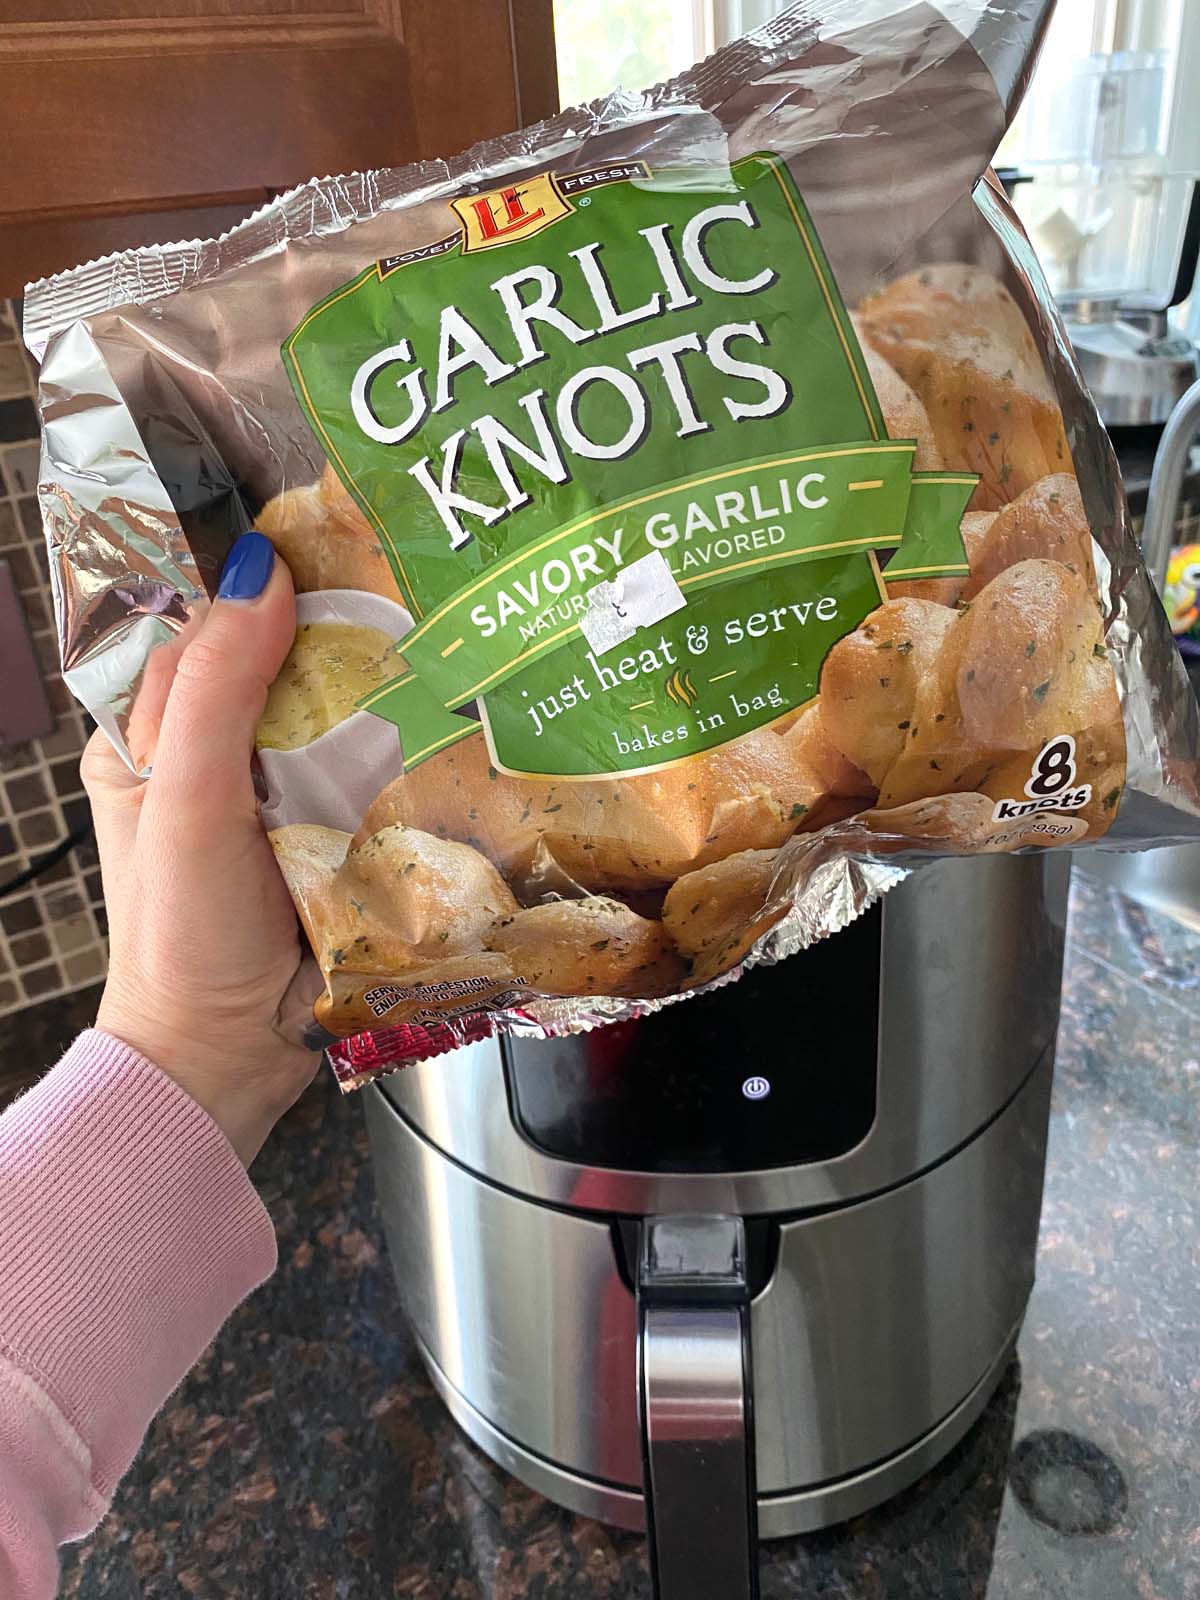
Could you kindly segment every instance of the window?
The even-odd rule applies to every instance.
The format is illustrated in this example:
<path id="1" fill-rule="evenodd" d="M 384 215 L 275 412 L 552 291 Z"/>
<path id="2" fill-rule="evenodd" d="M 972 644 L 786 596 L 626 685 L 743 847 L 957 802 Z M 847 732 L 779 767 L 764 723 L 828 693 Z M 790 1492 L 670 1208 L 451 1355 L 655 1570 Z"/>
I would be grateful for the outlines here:
<path id="1" fill-rule="evenodd" d="M 555 0 L 555 24 L 561 104 L 565 107 L 595 99 L 619 87 L 640 91 L 679 73 L 712 51 L 712 12 L 707 0 Z"/>

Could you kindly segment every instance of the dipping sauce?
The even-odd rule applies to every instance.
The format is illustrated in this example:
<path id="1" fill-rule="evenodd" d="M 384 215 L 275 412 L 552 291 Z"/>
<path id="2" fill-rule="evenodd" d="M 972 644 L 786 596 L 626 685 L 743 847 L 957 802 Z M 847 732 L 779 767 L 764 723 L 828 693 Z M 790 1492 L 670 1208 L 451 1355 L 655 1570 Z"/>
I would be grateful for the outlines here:
<path id="1" fill-rule="evenodd" d="M 302 748 L 353 714 L 358 700 L 402 670 L 395 642 L 381 630 L 358 624 L 331 622 L 302 624 L 279 675 L 270 689 L 266 707 L 257 729 L 257 747 L 284 751 Z"/>

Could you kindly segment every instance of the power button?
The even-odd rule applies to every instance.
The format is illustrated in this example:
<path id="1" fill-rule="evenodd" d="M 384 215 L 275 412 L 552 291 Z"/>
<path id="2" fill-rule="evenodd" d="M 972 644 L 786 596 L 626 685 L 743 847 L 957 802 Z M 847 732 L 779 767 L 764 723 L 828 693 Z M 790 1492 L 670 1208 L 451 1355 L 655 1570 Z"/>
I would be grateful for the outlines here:
<path id="1" fill-rule="evenodd" d="M 756 1074 L 747 1078 L 742 1085 L 742 1093 L 748 1100 L 761 1100 L 768 1096 L 771 1091 L 770 1081 L 763 1077 Z"/>

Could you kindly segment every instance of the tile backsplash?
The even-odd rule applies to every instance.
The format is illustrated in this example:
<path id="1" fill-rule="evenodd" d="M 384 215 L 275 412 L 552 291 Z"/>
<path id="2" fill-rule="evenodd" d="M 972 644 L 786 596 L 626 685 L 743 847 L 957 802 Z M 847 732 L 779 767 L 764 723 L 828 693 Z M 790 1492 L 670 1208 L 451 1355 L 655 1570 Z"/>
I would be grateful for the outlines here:
<path id="1" fill-rule="evenodd" d="M 85 715 L 61 680 L 46 556 L 36 495 L 39 457 L 33 375 L 18 335 L 18 309 L 0 300 L 0 559 L 10 567 L 44 676 L 56 726 L 47 738 L 0 747 L 0 1016 L 88 987 L 104 975 L 106 960 L 106 924 L 96 848 L 90 834 L 27 884 L 16 882 L 71 834 L 89 827 L 89 810 L 79 777 L 79 758 L 89 733 Z"/>

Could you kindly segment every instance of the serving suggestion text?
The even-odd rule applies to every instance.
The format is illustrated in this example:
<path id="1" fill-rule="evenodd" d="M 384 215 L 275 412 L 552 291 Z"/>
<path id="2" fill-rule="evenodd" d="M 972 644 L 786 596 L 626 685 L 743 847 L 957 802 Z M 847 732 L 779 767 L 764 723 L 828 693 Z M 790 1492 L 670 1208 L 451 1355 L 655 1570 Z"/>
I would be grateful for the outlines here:
<path id="1" fill-rule="evenodd" d="M 547 695 L 533 699 L 523 690 L 524 709 L 537 738 L 543 737 L 548 724 L 587 703 L 640 680 L 652 680 L 656 691 L 651 701 L 633 709 L 651 709 L 659 715 L 670 710 L 659 696 L 668 683 L 681 684 L 677 670 L 707 657 L 710 648 L 733 649 L 750 639 L 760 639 L 805 628 L 811 620 L 826 624 L 837 622 L 840 603 L 835 595 L 824 596 L 725 618 L 715 635 L 705 626 L 688 625 L 682 644 L 661 633 L 655 642 L 618 658 L 598 659 L 593 651 L 586 652 L 584 670 L 578 671 Z M 707 733 L 725 725 L 727 716 L 740 721 L 771 708 L 783 713 L 791 702 L 778 681 L 758 692 L 742 697 L 732 688 L 725 691 L 730 711 L 711 709 L 711 698 L 705 694 L 706 708 L 696 713 L 699 733 Z M 689 724 L 652 728 L 647 717 L 638 724 L 609 730 L 621 755 L 688 740 Z M 737 675 L 735 668 L 704 677 L 705 686 Z M 677 692 L 685 699 L 700 696 L 701 690 L 681 686 Z"/>

